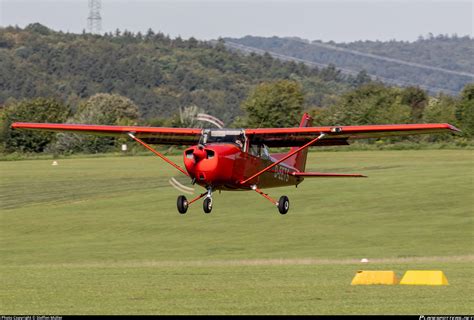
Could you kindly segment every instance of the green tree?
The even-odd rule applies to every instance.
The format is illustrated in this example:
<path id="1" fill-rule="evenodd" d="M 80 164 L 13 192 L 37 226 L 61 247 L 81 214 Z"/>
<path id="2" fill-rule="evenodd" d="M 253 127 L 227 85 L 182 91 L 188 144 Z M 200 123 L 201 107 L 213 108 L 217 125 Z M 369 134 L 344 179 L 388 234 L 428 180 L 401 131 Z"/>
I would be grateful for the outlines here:
<path id="1" fill-rule="evenodd" d="M 114 94 L 105 94 L 101 93 L 95 95 L 90 98 L 80 106 L 77 112 L 72 118 L 67 121 L 70 123 L 93 124 L 102 125 L 136 125 L 139 115 L 137 106 L 128 98 Z M 80 152 L 93 153 L 106 152 L 113 148 L 117 143 L 116 138 L 104 137 L 98 137 L 86 135 L 81 135 L 66 133 L 60 133 L 54 150 L 61 152 Z"/>
<path id="2" fill-rule="evenodd" d="M 70 108 L 57 100 L 49 98 L 37 98 L 30 100 L 25 100 L 14 103 L 6 107 L 3 113 L 2 125 L 3 125 L 1 136 L 5 147 L 5 151 L 10 152 L 18 151 L 25 152 L 43 152 L 56 138 L 56 133 L 24 130 L 11 130 L 11 123 L 17 122 L 61 123 L 66 120 L 70 112 Z"/>
<path id="3" fill-rule="evenodd" d="M 370 83 L 345 94 L 331 107 L 328 117 L 328 122 L 334 125 L 358 125 L 381 124 L 408 123 L 411 117 L 411 111 L 410 107 L 401 103 L 401 94 L 400 89 L 387 87 L 379 83 Z"/>
<path id="4" fill-rule="evenodd" d="M 460 128 L 465 136 L 470 137 L 474 137 L 474 83 L 466 85 L 463 90 L 461 94 L 461 101 L 457 104 L 455 114 L 459 124 Z"/>
<path id="5" fill-rule="evenodd" d="M 263 83 L 257 86 L 243 103 L 243 107 L 247 114 L 247 125 L 250 127 L 292 127 L 297 125 L 301 116 L 304 97 L 301 85 L 297 82 L 288 80 L 279 80 L 281 81 Z"/>
<path id="6" fill-rule="evenodd" d="M 439 95 L 436 97 L 430 97 L 424 111 L 423 118 L 424 123 L 449 123 L 453 125 L 457 125 L 456 113 L 456 109 L 457 99 L 453 97 L 444 95 Z M 453 135 L 441 134 L 439 135 L 427 135 L 424 139 L 431 141 L 451 140 Z"/>
<path id="7" fill-rule="evenodd" d="M 372 80 L 371 78 L 365 70 L 363 70 L 359 72 L 352 82 L 352 84 L 356 87 L 358 87 L 371 82 Z"/>
<path id="8" fill-rule="evenodd" d="M 100 93 L 93 96 L 80 106 L 73 119 L 82 123 L 91 123 L 105 125 L 135 125 L 139 115 L 138 108 L 135 103 L 126 97 L 120 95 Z"/>
<path id="9" fill-rule="evenodd" d="M 402 92 L 401 103 L 410 107 L 411 109 L 411 114 L 412 122 L 416 123 L 422 121 L 423 115 L 424 110 L 428 101 L 428 97 L 427 93 L 423 90 L 417 87 L 406 87 Z"/>

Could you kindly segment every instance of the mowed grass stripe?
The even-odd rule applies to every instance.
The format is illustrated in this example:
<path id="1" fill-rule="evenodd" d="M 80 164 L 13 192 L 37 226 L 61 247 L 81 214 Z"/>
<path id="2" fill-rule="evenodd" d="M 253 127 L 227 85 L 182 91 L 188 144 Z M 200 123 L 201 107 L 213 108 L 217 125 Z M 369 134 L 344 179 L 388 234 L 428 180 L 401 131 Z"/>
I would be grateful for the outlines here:
<path id="1" fill-rule="evenodd" d="M 44 264 L 20 265 L 20 267 L 33 268 L 31 267 L 44 268 L 58 267 L 71 268 L 113 268 L 162 267 L 202 267 L 225 266 L 267 266 L 290 265 L 351 265 L 360 264 L 360 267 L 366 267 L 371 268 L 380 264 L 395 263 L 399 264 L 408 263 L 433 262 L 474 262 L 474 255 L 466 255 L 464 256 L 426 257 L 408 257 L 386 258 L 375 258 L 366 263 L 362 263 L 357 259 L 321 259 L 309 258 L 287 259 L 256 259 L 234 260 L 211 260 L 189 261 L 121 261 L 106 261 L 98 262 L 78 263 Z"/>
<path id="2" fill-rule="evenodd" d="M 6 209 L 36 205 L 42 203 L 61 203 L 86 199 L 106 197 L 116 197 L 129 192 L 138 192 L 151 189 L 168 187 L 168 176 L 161 176 L 165 171 L 160 167 L 160 163 L 153 163 L 145 162 L 150 170 L 139 170 L 143 165 L 142 160 L 157 160 L 146 157 L 136 157 L 131 161 L 127 161 L 127 158 L 108 158 L 90 159 L 71 159 L 59 160 L 59 166 L 52 166 L 51 161 L 43 160 L 12 162 L 1 163 L 3 177 L 0 182 L 0 209 Z M 103 160 L 108 160 L 107 165 Z"/>

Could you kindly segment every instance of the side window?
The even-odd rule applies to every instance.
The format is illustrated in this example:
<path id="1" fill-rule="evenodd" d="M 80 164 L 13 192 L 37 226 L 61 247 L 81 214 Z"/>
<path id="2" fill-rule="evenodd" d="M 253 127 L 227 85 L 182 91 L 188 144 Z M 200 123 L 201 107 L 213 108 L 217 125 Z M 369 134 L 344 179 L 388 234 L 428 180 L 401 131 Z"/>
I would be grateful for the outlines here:
<path id="1" fill-rule="evenodd" d="M 262 156 L 262 149 L 261 145 L 253 144 L 250 145 L 249 153 L 255 156 L 260 157 Z"/>
<path id="2" fill-rule="evenodd" d="M 261 155 L 262 159 L 263 158 L 269 159 L 270 158 L 270 154 L 266 145 L 263 145 Z"/>

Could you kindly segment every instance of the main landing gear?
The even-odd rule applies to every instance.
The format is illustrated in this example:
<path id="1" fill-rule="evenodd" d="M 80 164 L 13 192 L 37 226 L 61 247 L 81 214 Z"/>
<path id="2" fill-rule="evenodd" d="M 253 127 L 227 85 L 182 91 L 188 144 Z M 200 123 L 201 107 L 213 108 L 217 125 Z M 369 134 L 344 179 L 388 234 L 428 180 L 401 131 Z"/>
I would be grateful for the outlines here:
<path id="1" fill-rule="evenodd" d="M 289 208 L 289 200 L 287 196 L 281 196 L 278 202 L 278 209 L 280 213 L 281 214 L 285 214 L 288 212 Z"/>
<path id="2" fill-rule="evenodd" d="M 184 195 L 180 195 L 177 199 L 177 209 L 180 214 L 184 214 L 187 212 L 189 205 L 204 197 L 203 206 L 203 210 L 205 214 L 211 213 L 213 205 L 212 194 L 212 189 L 208 188 L 207 192 L 203 193 L 197 197 L 189 201 L 188 201 Z M 278 209 L 280 214 L 285 215 L 289 210 L 289 201 L 288 197 L 284 195 L 280 197 L 279 201 L 274 200 L 261 190 L 255 187 L 257 186 L 252 186 L 252 189 L 264 197 L 275 205 L 276 205 Z"/>
<path id="3" fill-rule="evenodd" d="M 265 193 L 262 190 L 258 189 L 256 185 L 252 185 L 252 190 L 256 191 L 258 193 L 277 206 L 280 213 L 281 214 L 283 215 L 287 213 L 289 209 L 289 200 L 287 196 L 281 196 L 278 202 L 276 201 Z"/>
<path id="4" fill-rule="evenodd" d="M 186 213 L 189 206 L 189 205 L 202 198 L 203 197 L 205 197 L 203 204 L 203 210 L 205 214 L 211 213 L 213 204 L 212 195 L 212 189 L 210 188 L 209 187 L 208 191 L 191 200 L 192 201 L 188 201 L 184 195 L 180 195 L 177 199 L 177 207 L 178 211 L 181 215 Z"/>
<path id="5" fill-rule="evenodd" d="M 183 195 L 179 195 L 177 199 L 177 207 L 180 214 L 184 214 L 186 213 L 189 206 L 189 204 L 185 196 Z"/>

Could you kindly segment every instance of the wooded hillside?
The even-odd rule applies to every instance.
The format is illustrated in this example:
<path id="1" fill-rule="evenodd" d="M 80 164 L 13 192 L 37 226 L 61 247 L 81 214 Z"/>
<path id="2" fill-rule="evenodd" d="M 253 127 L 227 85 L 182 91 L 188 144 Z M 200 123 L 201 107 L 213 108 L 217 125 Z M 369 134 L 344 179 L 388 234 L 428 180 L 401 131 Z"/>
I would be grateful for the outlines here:
<path id="1" fill-rule="evenodd" d="M 0 29 L 0 106 L 13 99 L 29 99 L 37 97 L 56 97 L 76 109 L 80 100 L 98 93 L 116 93 L 127 97 L 138 104 L 141 119 L 170 117 L 182 108 L 195 105 L 206 112 L 217 116 L 228 123 L 242 113 L 240 105 L 252 87 L 260 82 L 278 79 L 293 79 L 301 82 L 306 93 L 305 104 L 310 105 L 324 105 L 326 101 L 354 86 L 354 78 L 342 76 L 334 67 L 324 69 L 312 68 L 292 62 L 282 62 L 267 55 L 245 55 L 229 51 L 220 42 L 215 45 L 192 38 L 185 40 L 180 38 L 172 39 L 162 33 L 156 33 L 150 30 L 145 35 L 118 31 L 104 36 L 85 34 L 72 34 L 53 31 L 39 24 L 32 24 L 24 29 L 9 27 Z"/>
<path id="2" fill-rule="evenodd" d="M 253 48 L 279 55 L 283 55 L 312 63 L 323 65 L 333 64 L 350 74 L 364 70 L 374 79 L 376 78 L 387 84 L 402 86 L 418 86 L 433 94 L 441 92 L 452 95 L 457 95 L 467 83 L 474 82 L 474 40 L 467 36 L 463 37 L 441 35 L 437 36 L 430 35 L 426 38 L 420 37 L 416 42 L 396 41 L 360 41 L 349 43 L 343 43 L 312 41 L 297 38 L 261 37 L 247 36 L 239 39 L 231 38 L 225 38 L 227 45 L 237 44 L 246 46 L 247 51 Z"/>

